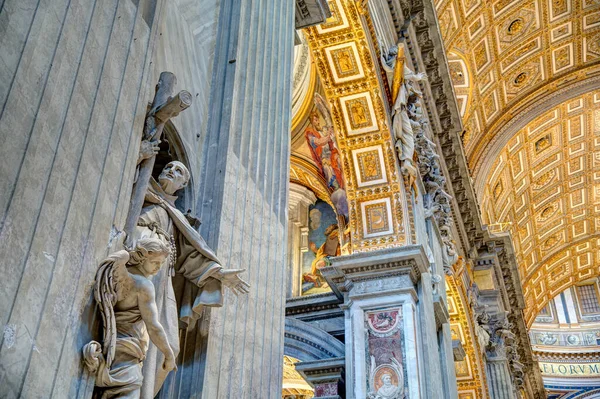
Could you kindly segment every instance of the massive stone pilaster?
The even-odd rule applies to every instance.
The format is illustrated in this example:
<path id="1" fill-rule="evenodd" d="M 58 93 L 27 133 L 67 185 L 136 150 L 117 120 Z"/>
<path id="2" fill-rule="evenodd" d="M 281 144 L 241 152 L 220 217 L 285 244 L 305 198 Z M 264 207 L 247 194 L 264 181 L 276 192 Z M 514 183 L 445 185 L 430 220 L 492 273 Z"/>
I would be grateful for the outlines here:
<path id="1" fill-rule="evenodd" d="M 203 323 L 195 329 L 182 332 L 182 365 L 164 388 L 163 397 L 242 398 L 273 398 L 281 396 L 285 291 L 285 278 L 287 222 L 287 200 L 289 164 L 289 143 L 294 25 L 294 1 L 266 0 L 245 1 L 223 0 L 220 5 L 208 120 L 197 199 L 197 215 L 202 223 L 200 231 L 224 262 L 226 268 L 246 268 L 244 277 L 251 285 L 250 295 L 237 297 L 227 293 L 223 308 L 207 311 Z"/>
<path id="2" fill-rule="evenodd" d="M 447 322 L 447 312 L 436 310 L 439 306 L 434 305 L 429 260 L 422 245 L 414 245 L 340 257 L 332 259 L 332 266 L 322 269 L 333 289 L 344 302 L 342 306 L 345 311 L 346 331 L 346 398 L 358 399 L 373 396 L 384 384 L 384 375 L 391 376 L 391 383 L 411 398 L 456 397 L 454 381 L 450 381 L 443 375 L 441 364 L 448 361 L 439 356 L 438 328 Z"/>
<path id="3" fill-rule="evenodd" d="M 96 333 L 91 308 L 91 287 L 99 260 L 104 258 L 111 242 L 113 226 L 121 227 L 127 210 L 145 112 L 156 77 L 149 75 L 150 64 L 163 1 L 95 0 L 5 0 L 0 3 L 0 135 L 2 142 L 0 150 L 0 324 L 4 332 L 0 350 L 0 398 L 37 397 L 73 398 L 86 393 L 81 383 L 80 347 Z"/>

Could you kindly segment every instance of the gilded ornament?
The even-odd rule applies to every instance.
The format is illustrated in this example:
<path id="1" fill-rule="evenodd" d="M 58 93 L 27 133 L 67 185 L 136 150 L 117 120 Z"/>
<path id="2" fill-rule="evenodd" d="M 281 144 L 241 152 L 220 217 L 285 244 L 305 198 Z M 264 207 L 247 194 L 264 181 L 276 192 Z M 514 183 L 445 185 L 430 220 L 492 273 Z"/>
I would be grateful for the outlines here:
<path id="1" fill-rule="evenodd" d="M 526 72 L 521 72 L 515 77 L 514 82 L 515 86 L 519 86 L 523 84 L 527 79 L 528 77 L 528 73 Z"/>
<path id="2" fill-rule="evenodd" d="M 512 35 L 516 35 L 522 31 L 524 26 L 524 22 L 521 18 L 517 18 L 510 23 L 507 29 L 508 34 Z"/>

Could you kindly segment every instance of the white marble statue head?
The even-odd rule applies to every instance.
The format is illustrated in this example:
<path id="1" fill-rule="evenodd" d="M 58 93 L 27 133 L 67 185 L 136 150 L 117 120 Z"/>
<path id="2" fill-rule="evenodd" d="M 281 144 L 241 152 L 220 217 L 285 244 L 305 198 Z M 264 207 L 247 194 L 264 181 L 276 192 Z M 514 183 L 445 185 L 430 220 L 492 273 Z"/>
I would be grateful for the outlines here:
<path id="1" fill-rule="evenodd" d="M 135 250 L 130 253 L 130 259 L 128 263 L 131 266 L 136 266 L 147 276 L 155 275 L 160 269 L 165 260 L 170 255 L 170 248 L 162 241 L 156 238 L 142 238 L 136 242 Z"/>
<path id="2" fill-rule="evenodd" d="M 167 194 L 172 195 L 177 191 L 187 186 L 190 178 L 190 172 L 184 164 L 178 161 L 172 161 L 165 166 L 158 179 L 160 185 Z"/>

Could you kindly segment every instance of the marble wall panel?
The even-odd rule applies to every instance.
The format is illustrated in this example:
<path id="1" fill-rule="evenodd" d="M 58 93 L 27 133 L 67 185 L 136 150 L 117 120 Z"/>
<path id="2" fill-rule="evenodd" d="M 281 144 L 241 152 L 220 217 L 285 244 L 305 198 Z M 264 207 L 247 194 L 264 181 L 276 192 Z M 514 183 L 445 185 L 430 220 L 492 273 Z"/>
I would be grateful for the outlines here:
<path id="1" fill-rule="evenodd" d="M 86 390 L 85 381 L 82 386 L 79 354 L 82 342 L 95 334 L 95 322 L 90 304 L 90 290 L 97 264 L 107 253 L 113 226 L 122 225 L 133 176 L 133 169 L 141 127 L 149 88 L 148 66 L 152 51 L 154 7 L 160 7 L 162 2 L 140 1 L 140 7 L 132 1 L 52 0 L 24 2 L 5 0 L 0 11 L 0 26 L 7 27 L 0 40 L 0 135 L 6 139 L 0 149 L 0 249 L 2 280 L 0 284 L 0 311 L 4 338 L 0 346 L 0 397 L 75 397 Z"/>

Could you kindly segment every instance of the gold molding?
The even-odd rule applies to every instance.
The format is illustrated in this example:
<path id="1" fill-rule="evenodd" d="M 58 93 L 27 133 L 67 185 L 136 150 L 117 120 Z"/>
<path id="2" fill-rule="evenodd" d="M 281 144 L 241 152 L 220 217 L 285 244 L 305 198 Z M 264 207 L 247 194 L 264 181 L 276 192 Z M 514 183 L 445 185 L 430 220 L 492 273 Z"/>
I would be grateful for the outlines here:
<path id="1" fill-rule="evenodd" d="M 387 96 L 385 88 L 381 87 L 376 65 L 379 61 L 371 52 L 370 14 L 365 11 L 365 4 L 349 0 L 328 0 L 337 11 L 327 23 L 319 27 L 308 28 L 305 33 L 325 95 L 329 103 L 336 132 L 336 137 L 344 172 L 350 219 L 350 252 L 359 252 L 407 244 L 404 222 L 403 210 L 406 193 L 396 156 L 390 130 L 386 103 L 383 96 Z M 368 186 L 359 185 L 356 175 L 361 165 L 356 165 L 352 155 L 354 151 L 373 146 L 380 146 L 383 157 L 376 165 L 384 169 L 375 174 L 388 177 Z M 365 204 L 378 200 L 389 204 L 386 216 L 390 228 L 380 229 L 368 225 L 369 221 L 365 215 Z"/>

